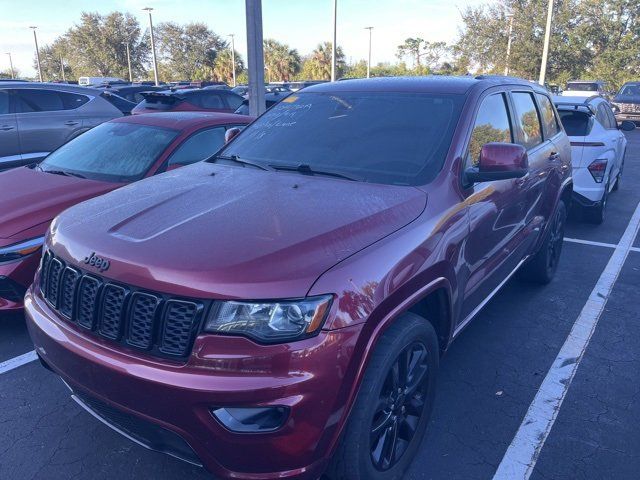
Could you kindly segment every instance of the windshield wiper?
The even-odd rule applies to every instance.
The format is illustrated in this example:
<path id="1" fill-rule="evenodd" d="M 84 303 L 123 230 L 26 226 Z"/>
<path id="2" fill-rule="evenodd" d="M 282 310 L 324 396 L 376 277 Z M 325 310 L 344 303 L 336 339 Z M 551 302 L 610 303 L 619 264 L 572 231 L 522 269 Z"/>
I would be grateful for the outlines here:
<path id="1" fill-rule="evenodd" d="M 281 164 L 273 164 L 268 165 L 275 170 L 280 170 L 296 172 L 307 175 L 314 175 L 329 176 L 348 180 L 353 181 L 361 181 L 356 178 L 337 172 L 320 170 L 316 169 L 312 169 L 308 164 L 291 165 Z"/>
<path id="2" fill-rule="evenodd" d="M 45 170 L 40 167 L 40 170 L 43 172 L 58 175 L 66 176 L 70 176 L 79 178 L 86 179 L 86 177 L 80 174 L 74 172 L 70 172 L 61 170 Z"/>
<path id="3" fill-rule="evenodd" d="M 237 155 L 232 155 L 228 156 L 224 155 L 216 155 L 207 160 L 210 162 L 214 162 L 218 159 L 235 162 L 240 164 L 252 166 L 264 170 L 269 171 L 273 171 L 272 167 L 248 160 L 241 158 Z"/>

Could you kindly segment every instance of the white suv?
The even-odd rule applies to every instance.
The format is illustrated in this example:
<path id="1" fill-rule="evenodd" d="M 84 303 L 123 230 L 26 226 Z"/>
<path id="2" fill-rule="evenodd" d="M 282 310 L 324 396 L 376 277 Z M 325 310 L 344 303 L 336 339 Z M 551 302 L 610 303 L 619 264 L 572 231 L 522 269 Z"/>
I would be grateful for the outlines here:
<path id="1" fill-rule="evenodd" d="M 603 222 L 608 196 L 612 190 L 617 190 L 622 176 L 627 140 L 621 130 L 629 131 L 635 129 L 635 123 L 626 121 L 618 126 L 609 102 L 600 96 L 584 97 L 571 97 L 562 96 L 554 98 L 563 126 L 571 141 L 574 188 L 573 200 L 583 208 L 589 220 L 598 224 Z"/>

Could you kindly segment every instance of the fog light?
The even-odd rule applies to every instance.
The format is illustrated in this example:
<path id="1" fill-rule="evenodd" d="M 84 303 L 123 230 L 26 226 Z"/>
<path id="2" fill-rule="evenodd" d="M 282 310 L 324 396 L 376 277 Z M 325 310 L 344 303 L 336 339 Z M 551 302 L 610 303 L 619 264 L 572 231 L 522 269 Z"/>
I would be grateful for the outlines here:
<path id="1" fill-rule="evenodd" d="M 273 431 L 279 429 L 285 422 L 289 414 L 289 407 L 276 406 L 278 407 L 263 407 L 241 408 L 230 407 L 224 408 L 215 408 L 210 411 L 219 422 L 230 431 L 241 433 L 257 433 Z"/>

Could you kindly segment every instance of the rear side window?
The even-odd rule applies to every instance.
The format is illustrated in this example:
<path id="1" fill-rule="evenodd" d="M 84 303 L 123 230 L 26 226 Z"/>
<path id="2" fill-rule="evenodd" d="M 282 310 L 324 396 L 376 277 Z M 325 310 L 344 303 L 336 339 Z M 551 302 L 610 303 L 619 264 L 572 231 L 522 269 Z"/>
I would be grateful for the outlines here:
<path id="1" fill-rule="evenodd" d="M 225 98 L 228 104 L 230 109 L 235 110 L 242 104 L 244 99 L 238 95 L 225 95 Z M 267 103 L 267 107 L 268 109 L 268 105 Z"/>
<path id="2" fill-rule="evenodd" d="M 9 112 L 9 96 L 7 91 L 0 90 L 0 115 L 3 114 L 8 114 Z"/>
<path id="3" fill-rule="evenodd" d="M 544 129 L 545 137 L 548 138 L 552 137 L 557 134 L 560 130 L 557 119 L 550 100 L 546 95 L 541 94 L 537 94 L 537 96 L 541 110 L 542 121 Z"/>
<path id="4" fill-rule="evenodd" d="M 610 107 L 606 103 L 602 102 L 598 105 L 597 110 L 596 117 L 601 124 L 602 124 L 604 128 L 611 129 L 617 128 L 617 123 Z"/>
<path id="5" fill-rule="evenodd" d="M 467 163 L 473 166 L 477 166 L 479 161 L 480 152 L 483 145 L 493 142 L 500 142 L 513 143 L 513 136 L 504 94 L 494 94 L 484 99 L 479 109 L 473 129 L 468 154 L 468 158 Z"/>
<path id="6" fill-rule="evenodd" d="M 220 95 L 216 93 L 203 93 L 203 94 L 196 96 L 194 100 L 196 104 L 203 108 L 210 109 L 225 109 L 226 107 Z"/>
<path id="7" fill-rule="evenodd" d="M 542 143 L 542 139 L 541 126 L 536 107 L 531 93 L 525 92 L 514 92 L 512 95 L 514 101 L 516 113 L 515 117 L 521 132 L 522 138 L 520 143 L 528 150 Z"/>
<path id="8" fill-rule="evenodd" d="M 73 110 L 90 101 L 88 96 L 66 92 L 61 92 L 50 90 L 27 89 L 16 90 L 17 111 L 20 113 L 33 112 L 44 112 L 68 110 Z"/>
<path id="9" fill-rule="evenodd" d="M 587 136 L 590 132 L 592 123 L 591 118 L 587 113 L 571 110 L 560 110 L 559 113 L 563 126 L 568 136 Z"/>
<path id="10" fill-rule="evenodd" d="M 170 159 L 168 165 L 188 165 L 205 159 L 211 156 L 224 145 L 226 128 L 222 126 L 201 131 L 193 135 L 184 142 L 175 150 Z"/>

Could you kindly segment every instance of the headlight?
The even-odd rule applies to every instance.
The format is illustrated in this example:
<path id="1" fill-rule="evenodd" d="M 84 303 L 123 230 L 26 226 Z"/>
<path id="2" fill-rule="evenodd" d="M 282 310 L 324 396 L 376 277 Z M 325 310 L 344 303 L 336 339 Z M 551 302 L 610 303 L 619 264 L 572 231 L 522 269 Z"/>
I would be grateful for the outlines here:
<path id="1" fill-rule="evenodd" d="M 620 106 L 618 104 L 612 103 L 611 106 L 614 113 L 619 113 L 620 109 Z"/>
<path id="2" fill-rule="evenodd" d="M 38 251 L 42 247 L 44 240 L 44 236 L 40 236 L 29 240 L 5 247 L 0 248 L 0 263 L 9 262 L 17 260 Z"/>
<path id="3" fill-rule="evenodd" d="M 237 301 L 215 302 L 205 324 L 205 331 L 212 333 L 246 336 L 259 342 L 272 343 L 302 339 L 312 336 L 317 333 L 322 326 L 329 310 L 332 298 L 330 295 L 294 300 L 288 300 L 268 302 L 245 302 Z"/>

